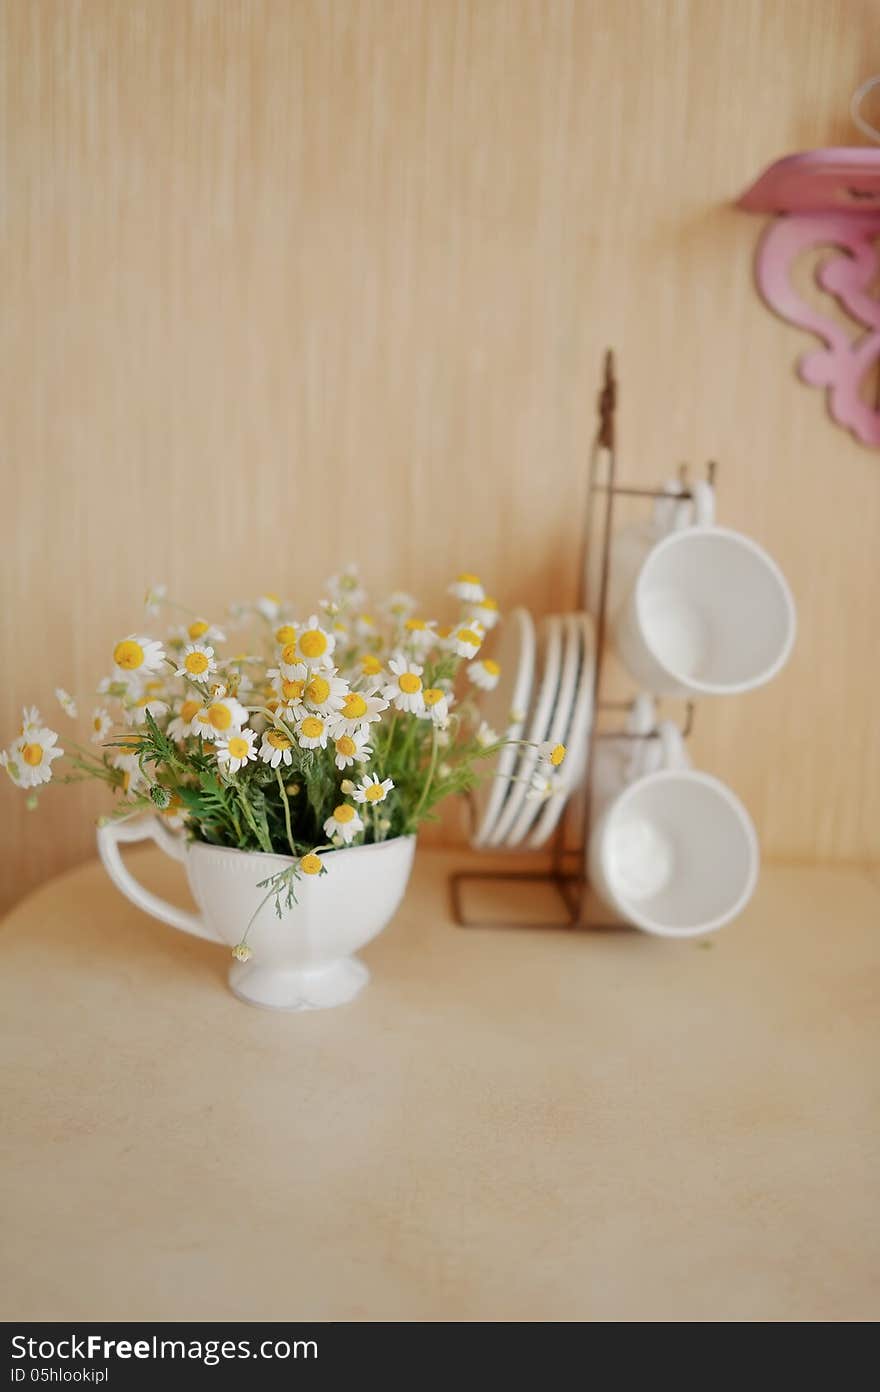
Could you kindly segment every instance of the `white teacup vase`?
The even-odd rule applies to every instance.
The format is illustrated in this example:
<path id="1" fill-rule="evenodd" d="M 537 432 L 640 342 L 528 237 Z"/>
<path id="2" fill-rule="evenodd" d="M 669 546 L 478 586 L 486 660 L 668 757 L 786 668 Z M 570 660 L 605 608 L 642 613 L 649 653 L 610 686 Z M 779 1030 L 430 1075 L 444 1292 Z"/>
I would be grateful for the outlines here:
<path id="1" fill-rule="evenodd" d="M 414 836 L 321 853 L 328 873 L 312 876 L 303 874 L 293 883 L 297 902 L 277 916 L 274 896 L 258 884 L 295 863 L 291 857 L 212 846 L 176 835 L 151 814 L 100 826 L 96 837 L 103 864 L 117 888 L 135 905 L 166 924 L 232 949 L 246 933 L 251 960 L 231 964 L 228 981 L 235 996 L 253 1005 L 291 1011 L 326 1008 L 350 1002 L 369 980 L 368 968 L 353 955 L 382 931 L 396 912 L 404 896 L 413 863 L 416 840 Z M 176 907 L 144 888 L 123 864 L 118 846 L 151 838 L 162 850 L 183 863 L 200 915 Z"/>

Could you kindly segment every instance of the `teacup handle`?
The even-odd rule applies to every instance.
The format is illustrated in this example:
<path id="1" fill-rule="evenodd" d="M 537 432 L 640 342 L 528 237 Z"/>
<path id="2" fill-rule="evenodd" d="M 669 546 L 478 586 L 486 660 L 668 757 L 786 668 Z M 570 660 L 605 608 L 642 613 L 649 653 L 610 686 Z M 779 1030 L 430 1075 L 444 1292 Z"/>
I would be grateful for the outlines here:
<path id="1" fill-rule="evenodd" d="M 148 814 L 118 821 L 109 821 L 97 829 L 98 850 L 105 869 L 116 887 L 136 906 L 157 919 L 183 931 L 213 942 L 221 941 L 200 916 L 174 906 L 143 887 L 124 865 L 119 849 L 120 844 L 152 839 L 166 854 L 183 863 L 186 853 L 183 841 L 171 833 L 154 815 Z"/>

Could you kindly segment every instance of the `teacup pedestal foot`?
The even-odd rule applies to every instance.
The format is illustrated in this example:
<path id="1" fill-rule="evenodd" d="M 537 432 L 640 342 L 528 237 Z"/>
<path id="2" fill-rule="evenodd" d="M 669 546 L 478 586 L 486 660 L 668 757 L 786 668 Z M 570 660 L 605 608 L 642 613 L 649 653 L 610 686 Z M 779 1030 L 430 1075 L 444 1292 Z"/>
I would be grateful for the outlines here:
<path id="1" fill-rule="evenodd" d="M 369 981 L 369 970 L 357 958 L 349 957 L 318 967 L 306 969 L 273 965 L 260 965 L 258 961 L 232 964 L 228 974 L 231 991 L 242 1001 L 259 1007 L 293 1012 L 328 1008 L 345 1004 L 354 999 Z"/>

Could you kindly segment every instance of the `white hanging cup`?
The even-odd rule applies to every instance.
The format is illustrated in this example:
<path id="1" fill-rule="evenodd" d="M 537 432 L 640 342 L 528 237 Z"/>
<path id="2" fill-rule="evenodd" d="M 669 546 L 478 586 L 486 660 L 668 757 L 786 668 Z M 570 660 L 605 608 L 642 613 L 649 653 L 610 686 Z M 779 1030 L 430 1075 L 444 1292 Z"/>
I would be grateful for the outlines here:
<path id="1" fill-rule="evenodd" d="M 638 556 L 629 555 L 629 591 L 613 621 L 615 646 L 630 674 L 641 687 L 658 695 L 686 697 L 740 693 L 765 684 L 781 669 L 791 652 L 796 628 L 795 606 L 788 584 L 776 563 L 759 545 L 741 533 L 714 525 L 714 489 L 703 480 L 694 485 L 689 509 L 677 508 L 673 529 L 657 540 L 644 539 Z"/>
<path id="2" fill-rule="evenodd" d="M 619 788 L 604 805 L 596 808 L 588 855 L 590 885 L 618 917 L 644 931 L 663 937 L 691 937 L 713 932 L 740 914 L 754 891 L 759 867 L 759 850 L 753 825 L 742 803 L 720 780 L 691 768 L 680 732 L 669 722 L 664 722 L 643 767 L 650 768 L 655 758 L 659 766 Z"/>

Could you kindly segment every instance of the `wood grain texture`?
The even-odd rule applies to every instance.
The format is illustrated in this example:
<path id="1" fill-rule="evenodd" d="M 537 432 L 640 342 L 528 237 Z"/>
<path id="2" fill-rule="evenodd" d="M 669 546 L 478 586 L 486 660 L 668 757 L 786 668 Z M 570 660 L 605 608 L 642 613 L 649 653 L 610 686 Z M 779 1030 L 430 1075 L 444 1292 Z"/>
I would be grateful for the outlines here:
<path id="1" fill-rule="evenodd" d="M 614 342 L 621 369 L 623 473 L 653 483 L 682 459 L 722 461 L 722 518 L 770 545 L 791 579 L 800 608 L 800 643 L 787 673 L 767 691 L 702 707 L 693 751 L 705 767 L 730 781 L 752 810 L 769 856 L 866 860 L 880 856 L 880 726 L 876 716 L 880 459 L 828 422 L 820 395 L 795 383 L 792 363 L 808 343 L 761 307 L 750 280 L 758 223 L 730 202 L 770 159 L 796 148 L 850 141 L 848 94 L 877 64 L 871 0 L 353 0 L 211 0 L 6 0 L 0 7 L 0 253 L 4 270 L 0 347 L 0 456 L 2 460 L 3 732 L 13 733 L 22 699 L 50 708 L 56 682 L 87 696 L 116 636 L 134 626 L 145 584 L 158 577 L 199 609 L 268 588 L 312 598 L 338 563 L 358 558 L 373 586 L 412 587 L 437 611 L 449 572 L 477 567 L 505 603 L 526 602 L 538 613 L 570 604 L 576 592 L 576 544 L 600 352 Z M 95 790 L 70 789 L 45 799 L 36 821 L 3 785 L 4 900 L 91 852 Z"/>

